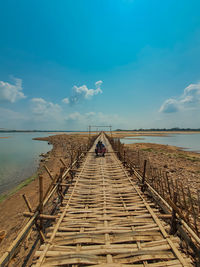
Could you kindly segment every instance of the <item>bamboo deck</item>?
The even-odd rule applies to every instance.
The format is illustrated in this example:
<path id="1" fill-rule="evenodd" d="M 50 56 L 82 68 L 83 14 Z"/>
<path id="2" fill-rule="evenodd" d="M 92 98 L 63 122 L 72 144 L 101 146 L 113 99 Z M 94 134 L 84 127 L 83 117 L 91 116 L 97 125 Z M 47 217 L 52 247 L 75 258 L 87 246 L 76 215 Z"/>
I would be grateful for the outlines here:
<path id="1" fill-rule="evenodd" d="M 179 247 L 179 239 L 168 234 L 166 230 L 166 224 L 158 218 L 156 209 L 154 203 L 146 200 L 140 190 L 136 183 L 128 174 L 114 153 L 108 153 L 105 157 L 95 157 L 93 153 L 88 153 L 85 160 L 82 164 L 74 179 L 74 182 L 65 196 L 64 201 L 64 207 L 60 208 L 59 213 L 59 218 L 49 230 L 46 241 L 35 254 L 34 261 L 32 266 L 36 267 L 41 266 L 85 266 L 107 267 L 150 266 L 154 267 L 163 266 L 192 266 L 188 257 L 182 253 Z M 101 136 L 108 150 L 112 152 L 112 149 L 105 136 Z M 94 152 L 94 145 L 90 150 Z"/>

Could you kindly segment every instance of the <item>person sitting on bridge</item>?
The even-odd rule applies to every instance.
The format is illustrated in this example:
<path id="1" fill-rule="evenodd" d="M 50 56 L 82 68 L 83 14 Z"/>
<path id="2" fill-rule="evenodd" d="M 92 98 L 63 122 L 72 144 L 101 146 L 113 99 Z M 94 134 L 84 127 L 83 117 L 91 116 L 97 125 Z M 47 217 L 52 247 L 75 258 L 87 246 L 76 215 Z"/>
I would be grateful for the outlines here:
<path id="1" fill-rule="evenodd" d="M 99 153 L 102 154 L 103 158 L 105 155 L 106 149 L 104 143 L 103 145 L 102 141 L 99 140 L 97 144 L 96 145 L 95 152 L 97 157 L 99 154 Z"/>

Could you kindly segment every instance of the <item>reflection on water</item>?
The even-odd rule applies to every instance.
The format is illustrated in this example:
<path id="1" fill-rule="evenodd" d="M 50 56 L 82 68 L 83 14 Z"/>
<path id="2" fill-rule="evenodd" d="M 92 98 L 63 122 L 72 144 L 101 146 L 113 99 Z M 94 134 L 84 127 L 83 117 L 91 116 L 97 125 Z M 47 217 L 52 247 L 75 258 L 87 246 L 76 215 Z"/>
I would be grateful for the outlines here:
<path id="1" fill-rule="evenodd" d="M 194 151 L 200 153 L 200 135 L 199 133 L 197 134 L 171 134 L 168 136 L 138 136 L 136 137 L 137 139 L 126 138 L 120 139 L 122 143 L 128 144 L 135 143 L 152 143 L 168 145 L 176 146 L 188 151 Z"/>
<path id="2" fill-rule="evenodd" d="M 51 146 L 46 142 L 42 141 L 31 140 L 33 139 L 31 138 L 48 136 L 48 133 L 0 133 L 0 137 L 10 137 L 8 138 L 0 138 L 0 193 L 4 192 L 14 187 L 18 184 L 25 179 L 29 177 L 36 171 L 39 161 L 39 156 L 41 153 L 45 153 L 50 150 L 51 150 Z"/>

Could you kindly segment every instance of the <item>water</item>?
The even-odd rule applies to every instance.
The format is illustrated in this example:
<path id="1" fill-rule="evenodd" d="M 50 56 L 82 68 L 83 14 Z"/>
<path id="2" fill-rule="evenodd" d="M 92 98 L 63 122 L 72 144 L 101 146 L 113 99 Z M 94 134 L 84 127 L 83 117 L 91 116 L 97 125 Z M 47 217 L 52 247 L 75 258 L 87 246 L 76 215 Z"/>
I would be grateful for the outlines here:
<path id="1" fill-rule="evenodd" d="M 127 138 L 120 139 L 122 143 L 128 144 L 135 143 L 154 143 L 159 144 L 170 145 L 182 148 L 184 150 L 188 151 L 192 151 L 200 153 L 200 133 L 196 133 L 198 134 L 171 134 L 168 136 L 135 136 Z M 138 138 L 136 139 L 130 139 L 132 138 Z"/>
<path id="2" fill-rule="evenodd" d="M 14 187 L 27 178 L 34 174 L 37 169 L 40 159 L 39 155 L 42 153 L 46 153 L 47 151 L 51 150 L 52 146 L 47 143 L 48 142 L 42 141 L 32 140 L 32 138 L 39 137 L 44 137 L 50 135 L 47 133 L 0 133 L 0 137 L 10 137 L 8 138 L 0 138 L 0 194 Z"/>

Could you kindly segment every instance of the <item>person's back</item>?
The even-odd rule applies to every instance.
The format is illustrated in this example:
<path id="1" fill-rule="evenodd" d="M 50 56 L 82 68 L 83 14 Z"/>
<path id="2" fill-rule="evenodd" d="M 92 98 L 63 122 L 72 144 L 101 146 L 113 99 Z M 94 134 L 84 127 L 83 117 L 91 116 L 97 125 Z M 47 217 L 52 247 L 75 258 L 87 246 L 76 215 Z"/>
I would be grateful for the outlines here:
<path id="1" fill-rule="evenodd" d="M 101 141 L 98 141 L 97 145 L 96 143 L 96 147 L 95 152 L 98 157 L 98 153 L 102 153 L 102 155 L 103 157 L 106 151 L 105 146 Z"/>

